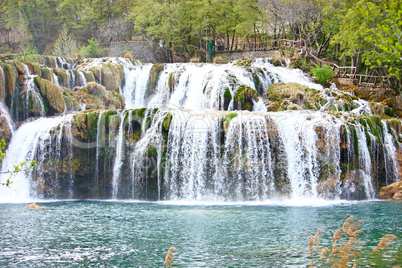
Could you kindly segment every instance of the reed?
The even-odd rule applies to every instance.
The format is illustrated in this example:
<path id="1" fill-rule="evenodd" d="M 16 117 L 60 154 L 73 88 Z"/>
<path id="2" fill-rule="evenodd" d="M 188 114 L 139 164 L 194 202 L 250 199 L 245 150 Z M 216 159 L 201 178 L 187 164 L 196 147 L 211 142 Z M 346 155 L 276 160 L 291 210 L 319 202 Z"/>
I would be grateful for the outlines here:
<path id="1" fill-rule="evenodd" d="M 178 252 L 178 250 L 174 247 L 170 247 L 167 252 L 166 256 L 165 257 L 164 265 L 168 267 L 172 268 L 172 264 L 171 263 L 174 257 L 173 252 Z"/>
<path id="2" fill-rule="evenodd" d="M 314 236 L 310 233 L 309 240 L 309 254 L 311 259 L 311 263 L 310 267 L 314 267 L 314 257 L 315 253 L 319 254 L 320 260 L 325 261 L 326 264 L 333 267 L 342 268 L 347 267 L 353 264 L 353 267 L 356 267 L 356 263 L 359 258 L 361 258 L 360 250 L 363 246 L 365 244 L 359 241 L 359 235 L 364 232 L 360 229 L 360 225 L 364 221 L 356 220 L 354 216 L 349 216 L 344 222 L 341 228 L 338 228 L 333 234 L 331 242 L 332 243 L 331 247 L 324 247 L 320 250 L 319 242 L 320 238 L 320 234 L 324 229 L 318 229 Z M 397 238 L 394 234 L 387 234 L 382 237 L 376 247 L 371 251 L 374 255 L 373 264 L 375 267 L 376 255 L 389 247 Z"/>

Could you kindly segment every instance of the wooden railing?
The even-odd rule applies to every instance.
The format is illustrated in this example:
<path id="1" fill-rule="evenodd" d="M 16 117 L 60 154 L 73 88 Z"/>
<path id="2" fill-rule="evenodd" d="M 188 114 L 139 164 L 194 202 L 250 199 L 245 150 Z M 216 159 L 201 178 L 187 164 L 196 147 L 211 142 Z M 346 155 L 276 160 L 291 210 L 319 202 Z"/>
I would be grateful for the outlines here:
<path id="1" fill-rule="evenodd" d="M 241 52 L 260 51 L 264 51 L 276 49 L 283 47 L 287 47 L 302 48 L 302 41 L 289 40 L 285 39 L 274 39 L 276 40 L 271 40 L 260 42 L 240 42 L 232 44 L 222 43 L 215 43 L 215 53 L 224 53 Z"/>
<path id="2" fill-rule="evenodd" d="M 115 41 L 109 42 L 99 43 L 99 47 L 102 49 L 106 48 L 110 48 L 119 46 L 123 44 L 135 45 L 140 46 L 144 46 L 150 43 L 149 41 L 137 40 L 133 40 L 135 41 Z"/>

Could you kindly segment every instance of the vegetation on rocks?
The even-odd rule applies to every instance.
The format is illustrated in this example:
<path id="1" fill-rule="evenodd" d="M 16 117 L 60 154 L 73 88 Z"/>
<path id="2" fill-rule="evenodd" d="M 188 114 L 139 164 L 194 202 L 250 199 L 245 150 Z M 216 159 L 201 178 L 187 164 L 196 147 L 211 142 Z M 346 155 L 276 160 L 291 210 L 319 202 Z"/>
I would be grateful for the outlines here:
<path id="1" fill-rule="evenodd" d="M 52 115 L 59 114 L 63 113 L 65 109 L 65 103 L 62 89 L 59 87 L 53 84 L 49 81 L 41 78 L 36 77 L 35 79 L 35 83 L 36 83 L 42 96 L 45 101 L 45 105 L 48 107 L 48 115 Z"/>

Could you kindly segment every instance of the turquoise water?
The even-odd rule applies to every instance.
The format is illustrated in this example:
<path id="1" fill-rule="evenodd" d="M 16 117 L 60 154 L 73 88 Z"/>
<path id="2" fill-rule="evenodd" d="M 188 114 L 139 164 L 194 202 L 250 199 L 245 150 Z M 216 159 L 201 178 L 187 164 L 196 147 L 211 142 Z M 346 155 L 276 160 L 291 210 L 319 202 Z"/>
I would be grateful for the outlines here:
<path id="1" fill-rule="evenodd" d="M 391 233 L 402 239 L 402 202 L 349 202 L 330 204 L 322 203 L 318 206 L 297 206 L 283 203 L 261 204 L 201 204 L 122 202 L 89 201 L 59 201 L 38 204 L 47 208 L 40 210 L 23 209 L 26 204 L 0 204 L 0 267 L 163 267 L 164 257 L 168 248 L 174 246 L 179 250 L 173 261 L 173 267 L 306 267 L 310 262 L 308 251 L 308 235 L 323 227 L 321 245 L 330 246 L 330 240 L 334 231 L 341 226 L 344 220 L 350 215 L 364 221 L 360 228 L 365 231 L 360 237 L 363 242 L 367 242 L 362 251 L 364 257 L 359 263 L 369 263 L 369 253 L 384 234 Z M 402 244 L 400 240 L 386 251 L 382 265 L 394 265 L 402 263 Z"/>

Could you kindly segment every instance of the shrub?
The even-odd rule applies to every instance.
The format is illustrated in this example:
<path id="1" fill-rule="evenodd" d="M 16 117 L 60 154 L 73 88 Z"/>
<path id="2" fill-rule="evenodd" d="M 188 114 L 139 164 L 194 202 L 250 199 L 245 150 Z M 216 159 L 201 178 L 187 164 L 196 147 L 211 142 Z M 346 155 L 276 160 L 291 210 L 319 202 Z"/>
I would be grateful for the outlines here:
<path id="1" fill-rule="evenodd" d="M 126 53 L 125 51 L 124 58 L 131 59 L 129 60 L 133 61 L 133 57 L 131 53 L 127 51 Z"/>
<path id="2" fill-rule="evenodd" d="M 331 68 L 327 67 L 316 67 L 312 69 L 311 72 L 316 78 L 315 79 L 316 82 L 326 87 L 327 86 L 329 85 L 329 78 L 330 80 L 333 76 L 333 72 Z"/>
<path id="3" fill-rule="evenodd" d="M 103 50 L 99 48 L 99 42 L 97 39 L 93 38 L 92 38 L 88 40 L 88 46 L 82 46 L 80 49 L 80 51 L 84 57 L 88 57 L 93 58 L 101 57 L 103 53 Z"/>

